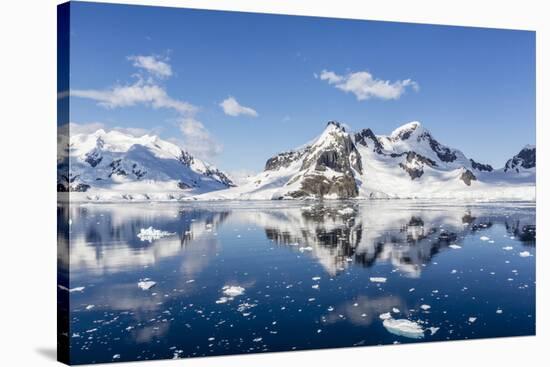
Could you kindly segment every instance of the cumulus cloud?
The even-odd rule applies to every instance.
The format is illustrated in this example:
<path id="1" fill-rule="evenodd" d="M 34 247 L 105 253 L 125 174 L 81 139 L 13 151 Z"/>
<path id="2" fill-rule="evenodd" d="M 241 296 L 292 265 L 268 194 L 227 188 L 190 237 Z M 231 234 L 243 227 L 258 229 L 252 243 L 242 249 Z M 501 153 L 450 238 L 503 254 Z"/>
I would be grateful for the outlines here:
<path id="1" fill-rule="evenodd" d="M 223 147 L 216 140 L 207 129 L 196 117 L 199 108 L 190 103 L 170 96 L 164 87 L 159 84 L 159 80 L 151 77 L 146 78 L 138 74 L 136 82 L 124 85 L 117 85 L 104 89 L 74 89 L 70 90 L 70 96 L 90 99 L 96 102 L 101 107 L 110 109 L 144 105 L 156 109 L 168 109 L 174 111 L 177 115 L 178 126 L 182 135 L 181 139 L 175 138 L 169 139 L 199 158 L 209 159 L 221 153 Z M 153 56 L 130 56 L 130 60 L 134 61 L 134 66 L 145 70 L 157 77 L 169 77 L 172 73 L 171 66 Z M 72 126 L 71 132 L 81 131 L 92 132 L 105 127 L 96 124 L 85 127 Z M 113 128 L 117 130 L 134 135 L 150 133 L 155 131 L 130 128 Z"/>
<path id="2" fill-rule="evenodd" d="M 420 89 L 418 83 L 410 79 L 399 80 L 392 82 L 388 80 L 377 79 L 370 73 L 366 71 L 362 71 L 350 73 L 344 75 L 340 75 L 332 71 L 324 70 L 319 75 L 315 75 L 315 77 L 326 82 L 347 93 L 353 93 L 359 101 L 366 100 L 372 98 L 377 98 L 385 100 L 399 99 L 401 95 L 405 92 L 407 88 L 411 88 L 416 91 Z"/>
<path id="3" fill-rule="evenodd" d="M 142 104 L 149 105 L 154 108 L 166 108 L 175 110 L 179 113 L 184 114 L 196 113 L 197 108 L 188 102 L 172 98 L 167 93 L 164 88 L 154 83 L 144 81 L 140 79 L 133 84 L 127 85 L 118 85 L 105 90 L 87 89 L 74 89 L 70 91 L 71 96 L 91 99 L 97 101 L 98 105 L 107 108 L 127 107 Z"/>
<path id="4" fill-rule="evenodd" d="M 183 141 L 181 141 L 181 145 L 189 152 L 199 157 L 207 158 L 211 158 L 221 153 L 224 147 L 214 139 L 202 123 L 192 117 L 185 117 L 180 120 L 179 128 L 183 136 Z"/>
<path id="5" fill-rule="evenodd" d="M 243 115 L 253 117 L 257 117 L 258 113 L 252 108 L 240 105 L 235 98 L 230 96 L 219 104 L 222 109 L 226 115 L 232 116 L 236 116 Z"/>
<path id="6" fill-rule="evenodd" d="M 128 56 L 128 60 L 133 61 L 133 66 L 144 70 L 159 78 L 166 78 L 172 76 L 172 70 L 171 65 L 155 56 L 148 56 L 138 55 L 136 56 Z"/>

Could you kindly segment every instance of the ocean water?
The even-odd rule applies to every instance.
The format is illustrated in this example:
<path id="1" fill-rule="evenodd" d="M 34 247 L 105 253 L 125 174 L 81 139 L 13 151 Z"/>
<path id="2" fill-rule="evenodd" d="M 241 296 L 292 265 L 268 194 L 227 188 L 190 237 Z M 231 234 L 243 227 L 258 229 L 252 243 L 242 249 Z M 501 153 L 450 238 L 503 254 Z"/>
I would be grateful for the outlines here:
<path id="1" fill-rule="evenodd" d="M 70 225 L 59 225 L 59 232 L 69 232 L 70 242 L 64 244 L 59 259 L 61 267 L 70 270 L 70 326 L 71 362 L 76 364 L 100 362 L 179 358 L 231 354 L 377 345 L 535 335 L 535 286 L 536 232 L 534 203 L 456 203 L 392 200 L 388 201 L 187 203 L 183 204 L 78 204 L 57 208 L 60 219 L 70 219 Z M 57 292 L 69 292 L 61 286 Z"/>

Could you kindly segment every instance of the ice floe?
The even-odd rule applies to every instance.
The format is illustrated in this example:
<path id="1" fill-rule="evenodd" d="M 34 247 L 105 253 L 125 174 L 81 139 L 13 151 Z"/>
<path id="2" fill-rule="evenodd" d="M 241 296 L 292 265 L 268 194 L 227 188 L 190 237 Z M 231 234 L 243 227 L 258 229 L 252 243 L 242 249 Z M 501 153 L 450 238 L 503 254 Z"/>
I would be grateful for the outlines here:
<path id="1" fill-rule="evenodd" d="M 451 244 L 449 247 L 452 249 L 461 249 L 462 247 L 458 245 L 454 244 Z"/>
<path id="2" fill-rule="evenodd" d="M 149 280 L 145 279 L 147 280 L 139 281 L 137 286 L 143 290 L 148 290 L 155 286 L 157 282 Z"/>
<path id="3" fill-rule="evenodd" d="M 236 297 L 241 295 L 244 294 L 245 290 L 245 288 L 238 286 L 229 286 L 227 285 L 222 288 L 223 294 L 230 297 Z"/>
<path id="4" fill-rule="evenodd" d="M 482 241 L 489 241 L 490 239 L 489 237 L 485 236 L 481 236 L 480 239 Z"/>
<path id="5" fill-rule="evenodd" d="M 521 257 L 527 257 L 531 256 L 530 252 L 528 251 L 522 251 L 524 252 L 520 252 L 519 255 Z"/>
<path id="6" fill-rule="evenodd" d="M 387 330 L 389 332 L 395 335 L 403 336 L 408 338 L 419 339 L 424 337 L 424 331 L 420 325 L 416 322 L 405 319 L 396 319 L 388 318 L 383 321 L 383 325 Z"/>
<path id="7" fill-rule="evenodd" d="M 391 312 L 385 312 L 387 313 L 383 313 L 379 315 L 379 318 L 382 320 L 386 320 L 392 318 L 391 314 L 389 313 Z"/>
<path id="8" fill-rule="evenodd" d="M 510 251 L 514 249 L 513 248 L 512 246 L 506 246 L 501 248 L 506 251 Z"/>
<path id="9" fill-rule="evenodd" d="M 383 277 L 370 277 L 370 281 L 372 282 L 379 283 L 385 283 L 387 280 L 387 278 Z"/>
<path id="10" fill-rule="evenodd" d="M 176 233 L 172 233 L 153 228 L 151 225 L 150 227 L 146 228 L 141 228 L 139 234 L 138 232 L 137 237 L 142 241 L 147 241 L 150 243 L 161 238 L 174 235 Z"/>
<path id="11" fill-rule="evenodd" d="M 423 310 L 426 311 L 430 309 L 431 307 L 432 306 L 425 304 L 423 304 L 419 307 Z"/>
<path id="12" fill-rule="evenodd" d="M 477 317 L 469 317 L 468 320 L 469 323 L 474 323 L 477 319 Z"/>

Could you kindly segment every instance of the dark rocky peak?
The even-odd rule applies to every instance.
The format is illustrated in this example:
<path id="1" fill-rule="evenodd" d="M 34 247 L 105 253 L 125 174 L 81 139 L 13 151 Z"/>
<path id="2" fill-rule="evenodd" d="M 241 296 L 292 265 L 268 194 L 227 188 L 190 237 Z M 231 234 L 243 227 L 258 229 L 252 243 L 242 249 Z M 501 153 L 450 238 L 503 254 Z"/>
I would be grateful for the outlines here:
<path id="1" fill-rule="evenodd" d="M 344 126 L 339 122 L 332 120 L 328 122 L 326 126 L 328 127 L 326 128 L 334 128 L 342 131 L 343 132 L 347 131 L 346 130 Z"/>
<path id="2" fill-rule="evenodd" d="M 472 159 L 470 159 L 470 162 L 472 166 L 472 168 L 477 170 L 480 171 L 492 172 L 493 171 L 493 167 L 489 164 L 485 164 L 479 163 Z"/>
<path id="3" fill-rule="evenodd" d="M 536 147 L 531 145 L 527 145 L 516 155 L 511 159 L 506 162 L 504 170 L 505 172 L 512 171 L 518 172 L 522 169 L 530 169 L 536 167 Z"/>
<path id="4" fill-rule="evenodd" d="M 373 132 L 370 128 L 366 128 L 355 134 L 354 136 L 356 144 L 360 144 L 367 147 L 372 147 L 376 153 L 382 154 L 383 148 L 377 136 Z"/>

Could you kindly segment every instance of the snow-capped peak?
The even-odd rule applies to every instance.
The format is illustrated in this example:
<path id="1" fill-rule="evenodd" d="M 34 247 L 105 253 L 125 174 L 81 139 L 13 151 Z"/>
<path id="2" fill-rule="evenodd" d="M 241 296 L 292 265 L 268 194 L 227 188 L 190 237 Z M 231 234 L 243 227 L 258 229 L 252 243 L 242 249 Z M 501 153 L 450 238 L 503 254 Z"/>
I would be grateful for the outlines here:
<path id="1" fill-rule="evenodd" d="M 412 121 L 401 126 L 396 129 L 389 135 L 392 140 L 406 140 L 410 138 L 413 134 L 418 135 L 423 135 L 421 134 L 428 131 L 422 127 L 421 123 L 417 121 Z"/>

